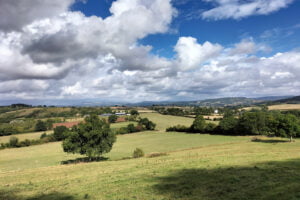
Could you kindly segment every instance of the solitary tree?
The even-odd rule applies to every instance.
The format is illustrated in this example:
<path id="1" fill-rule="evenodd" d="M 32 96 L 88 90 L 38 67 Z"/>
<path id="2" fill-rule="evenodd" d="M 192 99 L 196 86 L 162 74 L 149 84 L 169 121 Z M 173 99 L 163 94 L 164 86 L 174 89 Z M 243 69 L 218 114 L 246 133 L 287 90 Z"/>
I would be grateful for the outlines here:
<path id="1" fill-rule="evenodd" d="M 99 157 L 101 154 L 109 152 L 112 148 L 113 144 L 116 140 L 116 136 L 111 130 L 108 123 L 103 119 L 99 119 L 98 115 L 92 115 L 85 119 L 85 123 L 82 123 L 77 126 L 73 127 L 72 129 L 65 139 L 62 144 L 64 151 L 70 153 L 78 153 L 83 155 L 87 155 L 90 159 L 93 157 Z"/>

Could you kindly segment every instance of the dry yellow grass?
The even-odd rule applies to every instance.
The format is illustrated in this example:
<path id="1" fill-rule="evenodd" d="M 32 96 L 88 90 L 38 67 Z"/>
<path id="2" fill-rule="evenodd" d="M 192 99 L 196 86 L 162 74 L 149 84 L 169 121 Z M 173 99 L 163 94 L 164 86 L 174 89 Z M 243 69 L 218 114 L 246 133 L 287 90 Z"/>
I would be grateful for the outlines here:
<path id="1" fill-rule="evenodd" d="M 271 110 L 293 110 L 300 109 L 300 104 L 282 104 L 278 105 L 273 105 L 268 107 L 270 111 Z"/>

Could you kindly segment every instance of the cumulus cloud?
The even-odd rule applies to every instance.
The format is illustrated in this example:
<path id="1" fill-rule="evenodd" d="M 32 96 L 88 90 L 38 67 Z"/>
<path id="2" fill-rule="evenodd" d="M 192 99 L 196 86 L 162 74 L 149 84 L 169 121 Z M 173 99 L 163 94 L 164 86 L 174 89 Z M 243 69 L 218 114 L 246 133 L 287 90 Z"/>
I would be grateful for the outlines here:
<path id="1" fill-rule="evenodd" d="M 151 53 L 152 47 L 140 44 L 139 40 L 151 34 L 168 32 L 172 21 L 177 12 L 172 6 L 170 0 L 118 0 L 113 2 L 110 9 L 111 15 L 105 19 L 94 16 L 88 17 L 80 12 L 72 12 L 67 9 L 74 1 L 64 1 L 63 5 L 57 5 L 55 1 L 47 1 L 29 0 L 25 2 L 38 3 L 33 7 L 42 9 L 47 6 L 54 7 L 52 12 L 44 15 L 33 13 L 34 17 L 29 17 L 18 24 L 11 20 L 9 28 L 0 25 L 0 91 L 2 99 L 23 98 L 32 99 L 43 98 L 48 99 L 63 98 L 96 98 L 119 101 L 131 101 L 181 99 L 187 98 L 200 99 L 209 97 L 232 96 L 248 96 L 285 94 L 291 92 L 300 93 L 300 83 L 297 78 L 300 74 L 300 52 L 295 51 L 279 53 L 268 57 L 257 57 L 255 52 L 264 50 L 264 45 L 255 43 L 253 39 L 245 39 L 238 43 L 228 47 L 213 43 L 208 41 L 201 43 L 192 37 L 180 37 L 174 47 L 175 54 L 173 58 L 167 58 Z M 231 2 L 241 4 L 237 1 L 228 0 L 221 3 Z M 0 0 L 0 5 L 11 4 Z M 28 4 L 11 0 L 19 5 Z M 14 12 L 14 8 L 6 7 L 11 10 L 6 12 Z"/>
<path id="2" fill-rule="evenodd" d="M 0 10 L 1 8 L 0 17 L 0 30 L 9 31 L 13 31 L 15 30 L 20 31 L 24 25 L 29 24 L 35 20 L 45 18 L 51 17 L 59 14 L 68 10 L 69 6 L 73 4 L 75 0 L 62 0 L 64 1 L 58 0 L 0 0 Z"/>
<path id="3" fill-rule="evenodd" d="M 174 49 L 177 53 L 179 65 L 183 70 L 188 70 L 193 69 L 198 67 L 203 63 L 207 61 L 214 56 L 216 56 L 222 49 L 222 47 L 218 44 L 213 44 L 209 42 L 205 42 L 203 45 L 199 44 L 195 38 L 191 37 L 180 37 Z"/>
<path id="4" fill-rule="evenodd" d="M 295 0 L 252 0 L 248 1 L 238 0 L 202 0 L 209 3 L 211 3 L 216 6 L 215 7 L 202 13 L 202 17 L 205 19 L 210 19 L 217 20 L 233 18 L 234 19 L 239 19 L 247 17 L 253 15 L 266 15 L 279 10 L 286 7 L 294 1 Z"/>

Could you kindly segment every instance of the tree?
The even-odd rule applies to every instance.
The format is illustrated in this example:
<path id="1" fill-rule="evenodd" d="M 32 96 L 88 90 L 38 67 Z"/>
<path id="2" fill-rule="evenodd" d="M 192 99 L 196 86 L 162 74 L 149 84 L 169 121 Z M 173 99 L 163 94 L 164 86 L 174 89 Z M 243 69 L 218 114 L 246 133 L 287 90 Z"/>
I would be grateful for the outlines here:
<path id="1" fill-rule="evenodd" d="M 135 128 L 134 124 L 130 123 L 132 124 L 128 124 L 127 127 L 127 129 L 128 133 L 132 133 L 136 132 L 136 128 Z"/>
<path id="2" fill-rule="evenodd" d="M 296 135 L 300 133 L 300 126 L 299 121 L 297 117 L 291 114 L 285 114 L 287 115 L 281 114 L 277 114 L 276 117 L 276 121 L 274 121 L 272 128 L 273 132 L 274 131 L 276 136 L 284 137 L 288 137 L 290 138 L 290 142 L 292 142 L 293 137 L 298 136 Z"/>
<path id="3" fill-rule="evenodd" d="M 117 121 L 118 117 L 117 115 L 110 115 L 108 118 L 109 123 L 115 123 Z"/>
<path id="4" fill-rule="evenodd" d="M 149 130 L 154 130 L 156 126 L 156 124 L 151 121 L 147 118 L 140 118 L 138 122 L 138 124 L 142 126 L 144 129 Z"/>
<path id="5" fill-rule="evenodd" d="M 139 115 L 139 112 L 136 110 L 134 109 L 130 111 L 130 115 Z"/>
<path id="6" fill-rule="evenodd" d="M 194 121 L 191 127 L 191 128 L 194 132 L 198 132 L 203 133 L 205 130 L 206 124 L 205 120 L 202 115 L 198 115 Z"/>
<path id="7" fill-rule="evenodd" d="M 37 131 L 46 131 L 47 129 L 46 123 L 40 120 L 38 120 L 36 124 L 35 129 Z"/>
<path id="8" fill-rule="evenodd" d="M 70 153 L 78 153 L 83 155 L 87 155 L 90 159 L 93 157 L 99 157 L 101 154 L 109 152 L 112 148 L 113 145 L 116 140 L 116 136 L 115 135 L 110 128 L 108 123 L 103 119 L 99 119 L 98 115 L 92 115 L 89 117 L 85 118 L 85 123 L 82 123 L 77 126 L 74 126 L 62 144 L 64 151 Z"/>
<path id="9" fill-rule="evenodd" d="M 58 127 L 54 128 L 54 132 L 53 134 L 54 138 L 58 141 L 60 141 L 64 139 L 65 139 L 66 135 L 66 133 L 69 129 L 67 127 L 63 126 L 56 126 Z"/>
<path id="10" fill-rule="evenodd" d="M 236 132 L 236 128 L 238 121 L 233 115 L 225 115 L 223 119 L 220 121 L 219 125 L 219 129 L 222 134 L 230 135 L 235 133 Z"/>

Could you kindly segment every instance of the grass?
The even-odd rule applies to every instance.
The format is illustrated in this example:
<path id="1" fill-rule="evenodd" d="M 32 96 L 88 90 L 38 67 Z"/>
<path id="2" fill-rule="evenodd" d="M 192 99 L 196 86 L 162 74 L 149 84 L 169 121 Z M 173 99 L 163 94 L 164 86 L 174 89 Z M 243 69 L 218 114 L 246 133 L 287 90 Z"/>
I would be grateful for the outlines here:
<path id="1" fill-rule="evenodd" d="M 63 153 L 59 142 L 17 149 L 7 149 L 0 151 L 0 199 L 11 200 L 79 200 L 83 199 L 108 200 L 134 199 L 145 200 L 206 200 L 257 199 L 271 200 L 278 199 L 285 200 L 300 199 L 300 139 L 292 143 L 276 138 L 272 139 L 261 137 L 253 143 L 250 137 L 238 137 L 176 133 L 166 133 L 162 131 L 167 127 L 178 124 L 189 125 L 189 118 L 168 116 L 163 116 L 156 113 L 145 113 L 142 117 L 147 117 L 154 121 L 158 124 L 157 132 L 144 132 L 119 136 L 111 152 L 104 156 L 109 157 L 109 161 L 82 163 L 62 165 L 60 161 L 73 160 L 81 156 Z M 153 152 L 167 152 L 162 154 L 157 153 L 158 157 L 147 157 L 136 159 L 121 159 L 130 155 L 136 147 L 142 148 L 147 155 Z"/>
<path id="2" fill-rule="evenodd" d="M 300 104 L 278 104 L 280 105 L 276 105 L 268 106 L 269 110 L 293 110 L 300 109 Z"/>
<path id="3" fill-rule="evenodd" d="M 158 113 L 141 113 L 140 117 L 146 117 L 150 119 L 152 121 L 157 124 L 156 129 L 160 131 L 165 131 L 168 127 L 180 124 L 181 125 L 189 126 L 193 123 L 194 119 L 192 118 L 176 116 L 166 115 L 162 115 Z"/>
<path id="4" fill-rule="evenodd" d="M 8 200 L 39 199 L 94 199 L 141 199 L 145 200 L 160 199 L 166 199 L 171 200 L 175 199 L 190 200 L 203 199 L 207 200 L 220 199 L 279 199 L 286 200 L 300 198 L 300 161 L 299 157 L 300 141 L 293 143 L 280 143 L 276 144 L 248 142 L 243 142 L 205 146 L 193 149 L 173 152 L 161 157 L 87 163 L 68 165 L 60 165 L 49 167 L 34 168 L 18 171 L 8 171 L 0 173 L 0 198 Z"/>
<path id="5" fill-rule="evenodd" d="M 111 152 L 105 155 L 107 157 L 111 160 L 119 160 L 125 157 L 129 157 L 133 154 L 134 149 L 138 147 L 143 149 L 146 154 L 154 152 L 166 152 L 175 151 L 209 145 L 245 141 L 250 139 L 243 137 L 236 137 L 216 136 L 195 134 L 173 133 L 147 132 L 123 135 L 119 135 L 115 144 Z M 73 160 L 83 156 L 64 153 L 61 146 L 61 142 L 53 142 L 55 143 L 50 143 L 28 147 L 0 150 L 0 172 L 5 172 L 13 170 L 20 170 L 59 165 L 62 161 Z"/>
<path id="6" fill-rule="evenodd" d="M 33 139 L 39 139 L 41 135 L 45 132 L 48 134 L 52 133 L 53 131 L 51 130 L 49 131 L 36 132 L 21 134 L 17 134 L 6 136 L 1 136 L 0 139 L 0 143 L 5 143 L 9 142 L 10 137 L 14 136 L 18 138 L 20 142 L 21 141 L 22 141 L 26 139 L 32 140 Z"/>

